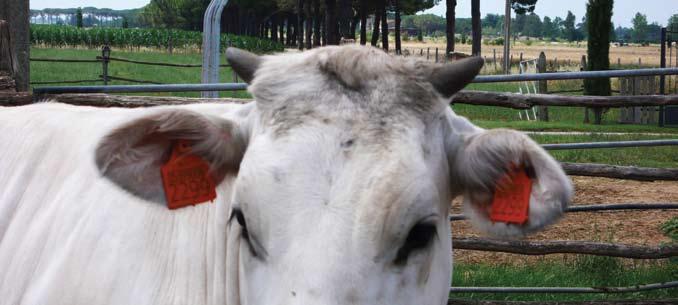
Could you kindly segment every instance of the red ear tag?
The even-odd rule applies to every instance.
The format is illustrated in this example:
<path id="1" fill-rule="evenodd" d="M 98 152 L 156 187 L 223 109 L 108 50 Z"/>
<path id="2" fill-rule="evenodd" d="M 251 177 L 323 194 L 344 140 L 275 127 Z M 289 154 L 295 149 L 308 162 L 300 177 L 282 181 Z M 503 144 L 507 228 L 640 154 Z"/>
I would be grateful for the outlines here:
<path id="1" fill-rule="evenodd" d="M 528 220 L 529 204 L 532 185 L 532 181 L 528 176 L 524 168 L 518 168 L 511 166 L 512 170 L 500 179 L 495 190 L 493 201 L 491 207 L 490 220 L 495 221 L 518 224 L 522 225 Z"/>
<path id="2" fill-rule="evenodd" d="M 210 168 L 208 163 L 200 157 L 194 154 L 190 153 L 191 147 L 189 143 L 183 140 L 175 142 L 170 159 L 161 168 L 162 179 L 168 208 L 172 210 L 213 200 L 216 196 L 215 184 L 213 179 L 210 174 Z"/>

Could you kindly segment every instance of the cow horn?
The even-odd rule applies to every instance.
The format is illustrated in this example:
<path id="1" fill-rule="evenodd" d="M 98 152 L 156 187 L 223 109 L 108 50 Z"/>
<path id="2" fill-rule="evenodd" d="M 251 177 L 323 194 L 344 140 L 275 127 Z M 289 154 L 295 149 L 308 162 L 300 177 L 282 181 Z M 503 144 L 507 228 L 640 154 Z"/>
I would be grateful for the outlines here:
<path id="1" fill-rule="evenodd" d="M 471 57 L 463 59 L 451 63 L 435 67 L 429 77 L 429 82 L 434 86 L 436 90 L 444 96 L 449 97 L 463 88 L 475 78 L 484 64 L 484 60 L 480 57 Z"/>
<path id="2" fill-rule="evenodd" d="M 233 70 L 246 82 L 249 83 L 253 80 L 255 72 L 259 67 L 261 63 L 261 58 L 257 55 L 247 51 L 242 50 L 237 48 L 229 47 L 226 51 L 226 57 Z"/>

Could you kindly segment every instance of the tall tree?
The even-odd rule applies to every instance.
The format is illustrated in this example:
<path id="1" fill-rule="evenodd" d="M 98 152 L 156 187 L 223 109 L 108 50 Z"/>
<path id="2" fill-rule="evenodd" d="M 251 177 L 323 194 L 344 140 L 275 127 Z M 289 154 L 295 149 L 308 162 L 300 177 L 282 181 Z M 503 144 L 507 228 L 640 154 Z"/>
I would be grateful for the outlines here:
<path id="1" fill-rule="evenodd" d="M 401 54 L 401 29 L 400 0 L 393 0 L 394 4 L 395 18 L 394 24 L 395 38 L 395 50 L 396 54 Z"/>
<path id="2" fill-rule="evenodd" d="M 303 31 L 304 27 L 303 28 L 304 22 L 304 0 L 297 0 L 297 25 L 296 30 L 298 33 L 298 49 L 303 51 L 304 47 L 304 35 Z"/>
<path id="3" fill-rule="evenodd" d="M 314 26 L 313 47 L 317 47 L 321 45 L 321 33 L 320 29 L 324 19 L 323 18 L 320 11 L 320 0 L 313 0 L 314 22 Z"/>
<path id="4" fill-rule="evenodd" d="M 472 0 L 471 4 L 472 8 L 472 54 L 475 56 L 481 56 L 481 44 L 482 36 L 481 29 L 482 29 L 481 25 L 480 4 L 480 0 Z"/>
<path id="5" fill-rule="evenodd" d="M 325 15 L 326 13 L 326 20 L 325 24 L 326 30 L 326 39 L 328 45 L 339 45 L 339 38 L 337 17 L 336 0 L 325 0 L 326 10 Z"/>
<path id="6" fill-rule="evenodd" d="M 360 0 L 360 22 L 361 26 L 360 31 L 360 44 L 362 45 L 366 45 L 367 37 L 367 31 L 366 27 L 367 19 L 367 0 Z"/>
<path id="7" fill-rule="evenodd" d="M 376 47 L 378 43 L 379 39 L 380 31 L 380 24 L 381 12 L 379 8 L 379 6 L 378 5 L 376 10 L 375 10 L 372 35 L 371 41 L 371 45 Z"/>
<path id="8" fill-rule="evenodd" d="M 565 20 L 563 22 L 563 31 L 565 36 L 568 41 L 575 41 L 577 37 L 577 35 L 575 25 L 576 16 L 570 11 L 568 9 L 568 13 Z"/>
<path id="9" fill-rule="evenodd" d="M 678 41 L 678 14 L 673 14 L 669 19 L 667 23 L 667 27 L 668 31 L 672 31 L 668 35 L 667 39 L 670 39 L 672 41 Z"/>
<path id="10" fill-rule="evenodd" d="M 381 21 L 382 29 L 381 27 L 382 39 L 382 49 L 384 49 L 387 53 L 389 49 L 389 35 L 388 20 L 387 7 L 386 9 L 387 0 L 382 0 L 380 10 L 381 8 L 381 14 L 382 16 Z"/>
<path id="11" fill-rule="evenodd" d="M 76 25 L 78 28 L 82 28 L 83 26 L 83 13 L 81 8 L 78 8 L 76 12 Z"/>
<path id="12" fill-rule="evenodd" d="M 511 6 L 516 14 L 519 15 L 523 15 L 527 13 L 532 13 L 535 9 L 537 1 L 538 0 L 511 0 Z"/>
<path id="13" fill-rule="evenodd" d="M 352 36 L 350 32 L 351 25 L 352 9 L 352 0 L 338 0 L 338 12 L 339 32 L 341 38 L 348 39 Z"/>
<path id="14" fill-rule="evenodd" d="M 588 0 L 586 16 L 588 33 L 588 42 L 587 53 L 588 57 L 587 70 L 592 71 L 609 70 L 610 29 L 612 25 L 611 18 L 612 18 L 613 0 Z M 609 96 L 611 92 L 610 81 L 607 77 L 598 79 L 588 79 L 584 80 L 584 91 L 585 95 L 605 96 Z M 602 108 L 594 108 L 595 124 L 601 124 L 602 118 Z"/>
<path id="15" fill-rule="evenodd" d="M 647 35 L 648 23 L 647 18 L 645 15 L 638 12 L 635 15 L 632 21 L 633 27 L 632 37 L 635 42 L 643 42 L 647 40 Z"/>
<path id="16" fill-rule="evenodd" d="M 447 39 L 446 50 L 446 54 L 450 54 L 450 53 L 454 52 L 455 46 L 455 34 L 456 10 L 457 0 L 446 0 L 446 33 Z"/>
<path id="17" fill-rule="evenodd" d="M 313 16 L 311 13 L 311 0 L 306 0 L 305 11 L 304 11 L 306 16 L 305 35 L 306 35 L 305 40 L 306 48 L 311 50 L 312 46 L 312 32 L 313 20 L 318 18 L 316 17 L 318 16 Z"/>

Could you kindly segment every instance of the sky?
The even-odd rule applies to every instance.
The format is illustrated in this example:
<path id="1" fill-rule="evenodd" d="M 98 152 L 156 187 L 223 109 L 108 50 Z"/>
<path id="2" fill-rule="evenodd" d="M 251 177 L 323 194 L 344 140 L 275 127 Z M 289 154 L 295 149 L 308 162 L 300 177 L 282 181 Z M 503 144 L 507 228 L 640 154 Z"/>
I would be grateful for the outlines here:
<path id="1" fill-rule="evenodd" d="M 632 27 L 631 21 L 636 12 L 646 14 L 650 23 L 655 22 L 665 26 L 670 16 L 678 13 L 678 0 L 616 0 L 613 15 L 613 21 L 616 26 Z M 56 8 L 67 8 L 91 6 L 100 8 L 123 9 L 138 8 L 147 4 L 151 0 L 118 0 L 114 1 L 108 0 L 31 0 L 31 9 Z M 578 22 L 585 13 L 587 0 L 539 0 L 535 11 L 538 15 L 554 17 L 559 16 L 564 19 L 568 10 L 572 11 Z M 505 0 L 481 0 L 481 16 L 490 13 L 503 14 Z M 470 17 L 471 10 L 470 5 L 471 0 L 459 0 L 456 11 L 457 17 Z M 445 0 L 441 0 L 439 5 L 425 12 L 444 16 L 446 8 Z"/>

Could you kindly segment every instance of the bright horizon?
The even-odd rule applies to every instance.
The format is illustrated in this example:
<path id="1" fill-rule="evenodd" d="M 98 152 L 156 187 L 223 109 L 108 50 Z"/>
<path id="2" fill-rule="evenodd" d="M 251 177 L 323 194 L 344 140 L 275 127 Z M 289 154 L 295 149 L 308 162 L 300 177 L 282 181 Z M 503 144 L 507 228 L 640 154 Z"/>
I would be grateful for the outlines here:
<path id="1" fill-rule="evenodd" d="M 636 12 L 647 15 L 649 24 L 655 22 L 665 26 L 670 16 L 678 13 L 678 6 L 675 0 L 645 0 L 642 6 L 638 6 L 639 0 L 615 0 L 613 19 L 615 26 L 632 27 L 631 21 Z M 139 8 L 148 4 L 151 0 L 120 0 L 116 1 L 104 0 L 31 0 L 31 9 L 88 7 L 109 8 L 118 10 Z M 558 16 L 564 19 L 568 10 L 572 11 L 579 23 L 585 13 L 587 0 L 569 0 L 565 8 L 562 0 L 539 0 L 535 12 L 541 17 L 548 16 L 553 18 Z M 504 15 L 504 0 L 482 0 L 481 5 L 481 15 L 484 16 L 489 13 Z M 470 18 L 470 0 L 459 0 L 457 5 L 456 12 L 457 17 Z M 445 1 L 441 0 L 439 4 L 433 8 L 419 13 L 431 13 L 437 15 L 445 15 L 446 8 Z"/>

